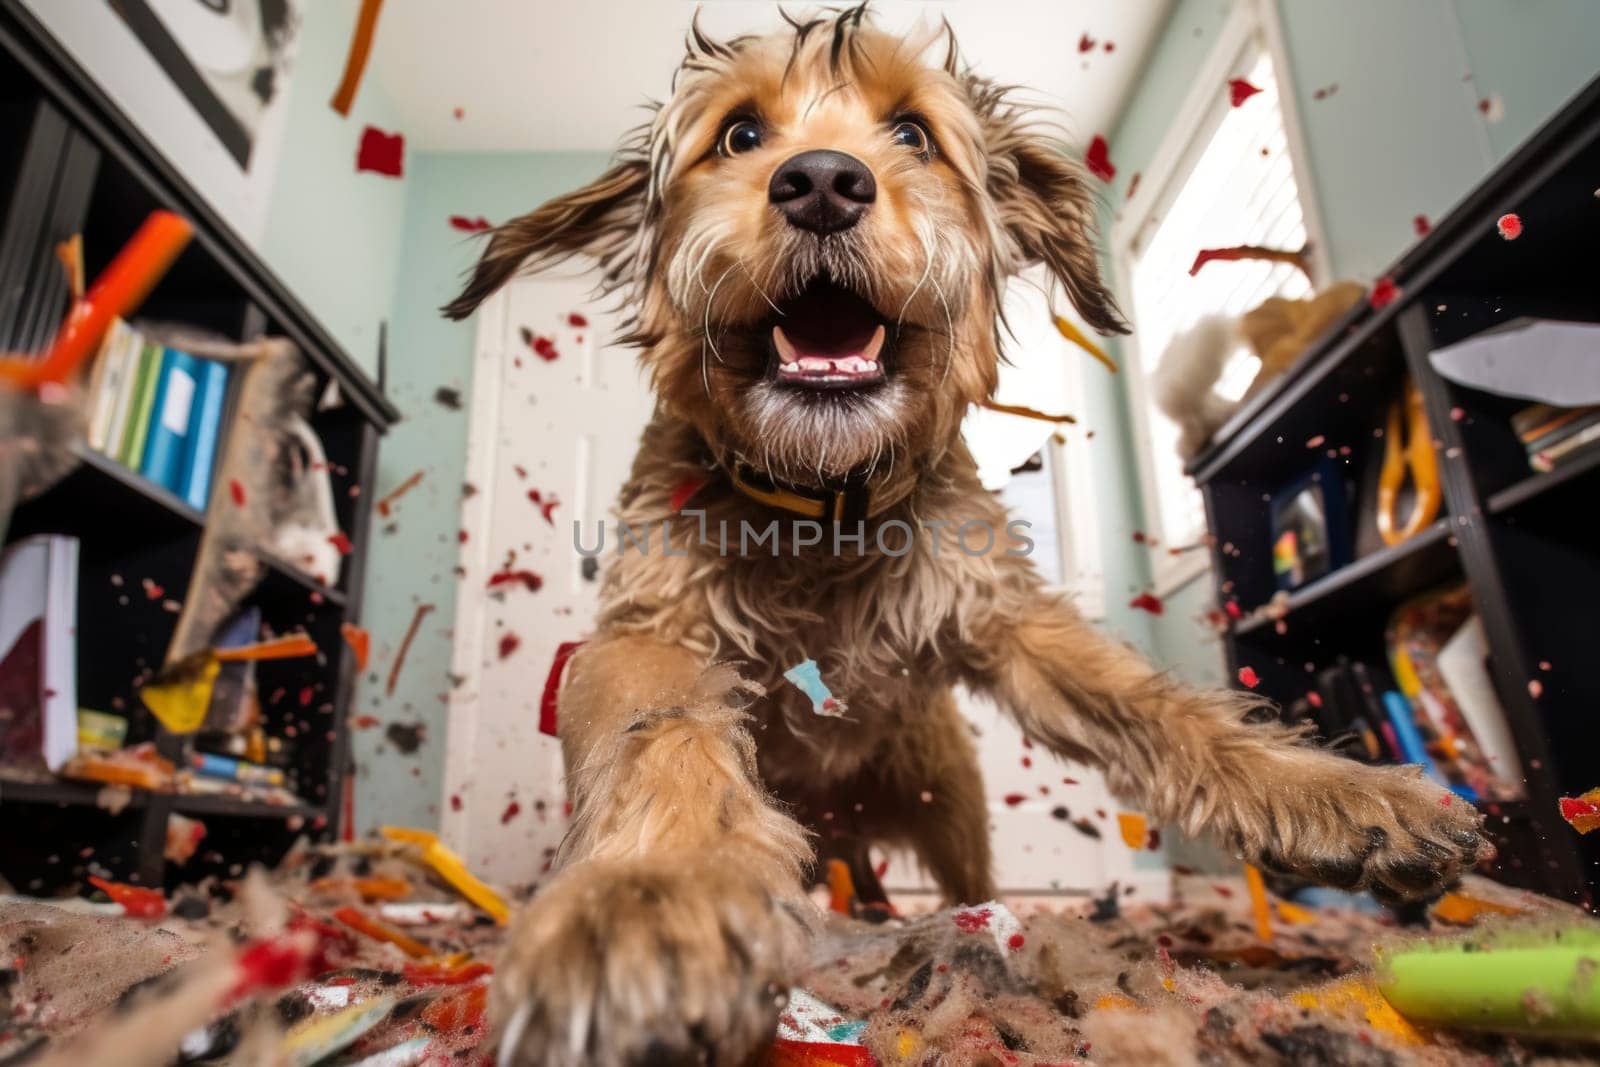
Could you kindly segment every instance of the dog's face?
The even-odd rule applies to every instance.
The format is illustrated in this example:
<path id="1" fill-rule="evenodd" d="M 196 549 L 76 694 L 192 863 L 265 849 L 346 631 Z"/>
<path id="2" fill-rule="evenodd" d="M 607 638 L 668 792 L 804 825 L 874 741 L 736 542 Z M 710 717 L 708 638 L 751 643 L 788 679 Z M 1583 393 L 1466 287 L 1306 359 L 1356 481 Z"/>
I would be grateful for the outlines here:
<path id="1" fill-rule="evenodd" d="M 950 447 L 968 405 L 988 397 L 996 385 L 999 354 L 998 310 L 1004 284 L 1019 268 L 1042 261 L 1092 327 L 1119 331 L 1120 318 L 1097 273 L 1090 198 L 1080 172 L 989 82 L 961 72 L 947 36 L 942 63 L 928 62 L 935 40 L 911 42 L 874 29 L 855 8 L 770 35 L 716 43 L 694 31 L 671 98 L 607 175 L 497 229 L 465 292 L 446 311 L 460 318 L 525 265 L 541 266 L 582 251 L 601 260 L 608 288 L 627 290 L 636 342 L 667 409 L 693 422 L 719 456 L 735 454 L 785 480 L 813 483 L 922 466 Z"/>

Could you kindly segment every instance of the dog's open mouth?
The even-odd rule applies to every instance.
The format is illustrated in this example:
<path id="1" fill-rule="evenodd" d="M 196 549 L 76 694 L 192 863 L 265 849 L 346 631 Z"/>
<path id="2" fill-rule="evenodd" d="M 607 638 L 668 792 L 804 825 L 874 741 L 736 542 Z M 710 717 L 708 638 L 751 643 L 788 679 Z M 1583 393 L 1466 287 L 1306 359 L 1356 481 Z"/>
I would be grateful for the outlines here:
<path id="1" fill-rule="evenodd" d="M 800 294 L 779 304 L 780 315 L 770 328 L 772 376 L 778 383 L 815 390 L 844 390 L 871 386 L 886 380 L 889 355 L 888 326 L 869 301 L 825 278 L 812 281 Z"/>

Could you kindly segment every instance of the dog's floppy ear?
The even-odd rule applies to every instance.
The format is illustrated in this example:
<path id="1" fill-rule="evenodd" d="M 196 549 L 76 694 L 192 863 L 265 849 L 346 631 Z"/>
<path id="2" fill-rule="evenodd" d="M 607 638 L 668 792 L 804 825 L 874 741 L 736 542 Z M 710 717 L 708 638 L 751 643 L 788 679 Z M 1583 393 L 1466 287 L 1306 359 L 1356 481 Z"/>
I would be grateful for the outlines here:
<path id="1" fill-rule="evenodd" d="M 449 319 L 462 320 L 524 268 L 535 270 L 550 267 L 577 253 L 591 254 L 602 264 L 602 288 L 611 290 L 628 282 L 643 247 L 649 167 L 645 158 L 622 158 L 591 184 L 547 202 L 530 213 L 501 224 L 492 231 L 487 246 L 461 293 L 441 310 Z"/>
<path id="2" fill-rule="evenodd" d="M 1105 334 L 1129 332 L 1114 298 L 1100 276 L 1093 197 L 1080 166 L 1059 151 L 1044 136 L 1008 123 L 1009 128 L 991 142 L 989 189 L 1002 223 L 1027 264 L 1042 263 L 1060 283 L 1088 325 Z"/>

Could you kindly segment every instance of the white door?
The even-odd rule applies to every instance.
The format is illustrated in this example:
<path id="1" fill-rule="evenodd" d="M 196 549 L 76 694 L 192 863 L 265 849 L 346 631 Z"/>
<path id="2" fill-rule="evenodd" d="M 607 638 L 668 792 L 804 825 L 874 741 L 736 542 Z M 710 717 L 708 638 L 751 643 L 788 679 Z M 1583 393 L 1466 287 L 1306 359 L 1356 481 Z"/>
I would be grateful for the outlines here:
<path id="1" fill-rule="evenodd" d="M 586 576 L 573 545 L 573 522 L 579 521 L 590 545 L 601 517 L 608 519 L 653 405 L 632 351 L 608 343 L 622 331 L 609 299 L 594 299 L 592 274 L 570 272 L 517 280 L 479 310 L 465 481 L 477 489 L 464 500 L 453 671 L 465 680 L 451 691 L 442 827 L 445 838 L 483 878 L 503 884 L 535 881 L 566 827 L 559 743 L 538 731 L 540 698 L 558 644 L 588 637 L 597 607 L 598 576 Z"/>

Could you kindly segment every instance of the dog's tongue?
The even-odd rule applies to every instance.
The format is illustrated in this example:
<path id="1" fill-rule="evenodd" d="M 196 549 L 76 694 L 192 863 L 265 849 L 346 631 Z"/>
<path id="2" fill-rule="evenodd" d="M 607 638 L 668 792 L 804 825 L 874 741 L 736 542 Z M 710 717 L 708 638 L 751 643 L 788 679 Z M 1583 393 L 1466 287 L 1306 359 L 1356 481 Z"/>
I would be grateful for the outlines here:
<path id="1" fill-rule="evenodd" d="M 811 290 L 790 303 L 781 322 L 773 327 L 773 339 L 783 365 L 794 370 L 836 374 L 865 374 L 877 371 L 876 362 L 885 338 L 884 328 L 868 304 L 853 295 L 832 289 Z"/>

